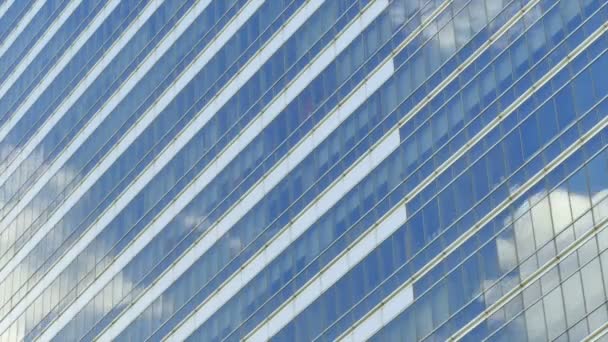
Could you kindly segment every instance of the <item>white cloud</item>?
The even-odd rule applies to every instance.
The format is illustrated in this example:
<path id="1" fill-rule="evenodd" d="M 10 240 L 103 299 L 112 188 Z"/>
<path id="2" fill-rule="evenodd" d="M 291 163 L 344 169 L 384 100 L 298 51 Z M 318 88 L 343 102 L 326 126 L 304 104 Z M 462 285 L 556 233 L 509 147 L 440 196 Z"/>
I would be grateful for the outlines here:
<path id="1" fill-rule="evenodd" d="M 515 237 L 498 238 L 496 243 L 499 262 L 502 273 L 512 269 L 545 243 L 572 225 L 575 218 L 575 227 L 581 227 L 578 238 L 580 234 L 593 226 L 593 216 L 595 216 L 596 222 L 608 216 L 608 200 L 600 201 L 608 195 L 608 189 L 599 192 L 590 197 L 582 194 L 572 193 L 560 188 L 552 191 L 547 198 L 546 192 L 541 192 L 532 196 L 515 210 L 514 217 L 522 217 L 513 223 Z M 510 328 L 527 332 L 532 339 L 536 337 L 544 339 L 544 330 L 537 329 L 535 321 L 537 316 L 543 313 L 542 308 L 550 306 L 552 298 L 547 297 L 527 313 L 524 319 L 516 320 Z M 510 285 L 500 291 L 498 286 L 484 294 L 484 298 L 486 305 L 492 304 L 520 281 L 516 279 L 504 279 L 501 284 L 506 282 Z M 543 278 L 543 284 L 559 284 L 559 272 L 549 272 Z M 520 267 L 521 276 L 525 277 L 542 265 L 534 263 L 528 263 L 529 267 Z M 552 321 L 548 320 L 548 331 L 559 331 L 563 329 L 559 320 Z M 497 279 L 484 279 L 481 284 L 486 288 L 494 283 Z M 579 216 L 589 211 L 592 203 L 597 204 L 593 210 L 594 215 Z M 495 316 L 491 318 L 494 324 L 502 324 L 500 316 Z M 601 274 L 597 273 L 598 282 L 602 283 Z M 528 255 L 521 256 L 515 253 L 523 253 Z M 544 241 L 538 241 L 539 235 Z M 550 237 L 545 235 L 550 232 Z M 527 319 L 527 325 L 523 326 Z M 527 213 L 531 210 L 531 214 Z"/>

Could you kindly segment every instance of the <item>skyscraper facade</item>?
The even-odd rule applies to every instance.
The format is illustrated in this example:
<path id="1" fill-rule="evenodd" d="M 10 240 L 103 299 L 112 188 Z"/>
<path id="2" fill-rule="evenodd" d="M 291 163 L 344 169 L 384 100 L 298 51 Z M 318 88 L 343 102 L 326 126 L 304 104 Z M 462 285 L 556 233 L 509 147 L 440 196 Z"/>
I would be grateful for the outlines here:
<path id="1" fill-rule="evenodd" d="M 0 4 L 0 341 L 183 341 L 365 341 L 593 341 L 608 337 L 608 0 L 3 0 Z"/>

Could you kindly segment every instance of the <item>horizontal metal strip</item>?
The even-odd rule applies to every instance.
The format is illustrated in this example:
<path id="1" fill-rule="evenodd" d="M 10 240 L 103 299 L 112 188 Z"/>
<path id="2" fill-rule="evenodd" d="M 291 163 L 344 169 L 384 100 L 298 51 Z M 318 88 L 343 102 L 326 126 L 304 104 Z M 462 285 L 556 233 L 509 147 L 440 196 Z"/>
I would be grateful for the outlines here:
<path id="1" fill-rule="evenodd" d="M 385 137 L 355 162 L 340 178 L 335 181 L 325 190 L 296 217 L 240 268 L 240 270 L 225 281 L 213 296 L 209 298 L 189 315 L 172 333 L 185 338 L 205 320 L 211 316 L 222 304 L 208 304 L 217 301 L 227 301 L 248 283 L 244 279 L 251 279 L 266 267 L 269 263 L 302 234 L 319 218 L 332 207 L 354 186 L 368 174 L 398 146 L 399 140 L 398 133 Z M 225 226 L 227 230 L 242 217 L 243 213 L 249 211 L 263 195 L 264 190 L 268 191 L 282 180 L 284 176 L 308 155 L 316 146 L 312 146 L 306 141 L 304 141 L 295 149 L 269 174 L 265 177 L 266 181 L 256 185 L 227 215 L 237 216 L 234 220 L 229 216 L 219 222 L 217 226 Z M 319 137 L 317 144 L 328 136 L 331 130 L 324 127 L 327 123 L 335 127 L 333 116 L 346 118 L 394 73 L 393 62 L 389 61 L 377 69 L 361 87 L 348 97 L 344 105 L 335 110 L 316 131 L 326 132 L 325 136 Z M 283 164 L 290 168 L 283 171 Z M 223 220 L 229 220 L 226 225 Z M 374 154 L 373 150 L 380 150 Z M 207 306 L 214 307 L 210 310 Z"/>
<path id="2" fill-rule="evenodd" d="M 181 35 L 204 8 L 209 4 L 211 0 L 205 0 L 200 2 L 191 9 L 193 12 L 188 13 L 178 25 L 170 32 L 152 54 L 140 65 L 136 72 L 118 92 L 119 96 L 111 98 L 108 106 L 102 109 L 103 113 L 93 119 L 94 123 L 87 126 L 55 162 L 51 167 L 25 195 L 7 217 L 0 222 L 0 226 L 9 224 L 16 216 L 23 209 L 48 181 L 80 146 L 103 120 L 128 93 L 131 89 L 149 70 L 166 51 L 176 38 Z M 121 154 L 153 120 L 160 110 L 143 117 L 123 138 L 123 139 L 81 183 L 59 208 L 55 211 L 51 217 L 33 236 L 0 272 L 0 279 L 4 279 L 8 275 L 53 227 L 78 200 L 101 176 Z M 210 54 L 214 55 L 219 46 L 216 50 L 212 50 Z M 204 55 L 208 60 L 212 56 Z M 167 100 L 165 104 L 171 101 Z"/>
<path id="3" fill-rule="evenodd" d="M 555 159 L 550 161 L 547 166 L 537 173 L 538 177 L 539 177 L 536 182 L 528 183 L 529 182 L 524 183 L 525 188 L 523 189 L 521 193 L 519 191 L 515 192 L 507 199 L 496 208 L 504 208 L 501 210 L 494 209 L 480 221 L 472 225 L 481 228 L 489 223 L 511 206 L 525 193 L 538 185 L 542 178 L 550 175 L 556 168 L 570 157 L 582 147 L 590 140 L 608 126 L 608 125 L 603 126 L 590 137 L 577 141 L 560 153 L 565 153 L 571 148 L 570 152 L 565 155 L 561 154 L 555 157 Z M 479 246 L 468 255 L 470 256 L 482 250 L 487 243 L 485 241 L 480 248 Z M 508 227 L 504 227 L 498 232 L 489 238 L 492 239 L 500 235 Z M 442 327 L 440 326 L 435 328 L 423 338 L 423 339 L 431 335 Z M 575 125 L 585 119 L 579 118 L 577 122 L 572 123 L 569 127 L 575 127 Z M 563 137 L 563 134 L 553 138 L 552 142 L 554 142 Z M 416 300 L 425 295 L 430 288 L 420 294 Z M 534 158 L 538 157 L 540 153 L 546 151 L 545 149 L 534 154 Z M 587 115 L 597 107 L 597 105 L 587 111 Z M 466 260 L 464 261 L 460 261 L 455 267 L 462 265 Z M 590 161 L 601 152 L 597 152 L 593 157 L 589 158 Z M 505 272 L 502 277 L 508 276 L 510 272 Z M 496 280 L 494 280 L 494 284 L 502 278 L 500 277 Z M 445 275 L 440 278 L 444 280 L 447 276 Z M 472 299 L 467 303 L 470 303 L 477 299 Z M 602 123 L 601 122 L 596 124 L 595 128 Z M 522 166 L 517 170 L 520 170 L 526 166 Z M 567 127 L 564 131 L 565 132 L 569 131 Z M 538 204 L 538 199 L 533 202 Z M 481 294 L 474 296 L 478 298 Z M 495 285 L 489 285 L 490 288 Z M 550 142 L 547 146 L 551 146 Z M 483 291 L 489 291 L 487 289 Z M 465 304 L 464 307 L 469 304 Z M 585 215 L 580 215 L 580 217 Z M 591 132 L 592 130 L 587 131 Z M 569 173 L 573 174 L 574 172 Z"/>
<path id="4" fill-rule="evenodd" d="M 146 296 L 140 296 L 135 304 L 125 313 L 117 318 L 107 330 L 116 335 L 134 319 L 159 295 L 175 280 L 177 274 L 183 273 L 190 265 L 242 217 L 249 208 L 262 198 L 266 191 L 271 189 L 289 170 L 285 167 L 274 166 L 272 172 L 279 172 L 275 178 L 270 178 L 266 176 L 247 192 L 246 201 L 242 199 L 235 206 L 246 206 L 238 210 L 230 209 L 219 222 L 233 222 L 222 226 L 215 225 L 206 232 L 199 240 L 195 246 L 190 247 L 184 256 L 180 257 L 173 265 L 180 265 L 187 264 L 188 267 L 180 267 L 181 273 L 177 273 L 175 268 L 167 270 L 152 286 L 146 290 Z M 358 21 L 360 25 L 351 25 L 318 56 L 313 63 L 308 65 L 288 87 L 263 112 L 262 116 L 257 119 L 236 140 L 240 146 L 232 145 L 225 149 L 220 156 L 238 153 L 277 115 L 349 44 L 375 17 L 382 9 L 374 6 L 360 15 Z M 190 187 L 186 189 L 172 206 L 165 209 L 154 225 L 147 229 L 147 231 L 163 229 L 166 224 L 190 202 L 209 182 L 209 177 L 205 177 L 206 169 Z M 291 153 L 291 160 L 286 164 L 291 167 L 295 166 L 308 148 L 315 147 L 301 142 L 297 145 L 304 149 L 296 155 Z M 333 124 L 337 123 L 325 120 L 326 127 L 315 128 L 309 135 L 315 139 L 331 132 L 326 123 Z M 342 115 L 352 104 L 342 106 Z M 249 140 L 241 143 L 240 138 Z M 145 237 L 149 241 L 152 237 Z"/>
<path id="5" fill-rule="evenodd" d="M 389 323 L 408 307 L 409 303 L 405 306 L 400 299 L 404 294 L 409 292 L 414 282 L 411 278 L 399 289 L 385 299 L 382 303 L 372 310 L 350 330 L 348 334 L 343 334 L 339 339 L 343 341 L 350 341 L 362 339 L 369 339 L 376 332 Z M 603 129 L 608 126 L 608 119 L 605 119 L 597 126 L 578 141 L 563 152 L 548 166 L 538 173 L 527 182 L 520 187 L 514 194 L 498 206 L 475 225 L 472 229 L 476 231 L 494 218 L 504 209 L 508 207 L 511 203 L 537 184 L 540 180 L 552 171 L 571 155 L 586 142 Z M 440 261 L 446 258 L 453 250 L 448 248 L 444 253 L 437 257 Z M 418 279 L 424 275 L 418 273 L 414 276 Z M 395 311 L 395 306 L 399 306 L 399 310 Z M 386 310 L 387 305 L 391 310 Z"/>
<path id="6" fill-rule="evenodd" d="M 384 304 L 393 299 L 393 296 L 398 296 L 400 291 L 411 285 L 418 279 L 427 273 L 454 251 L 477 232 L 489 221 L 493 218 L 502 210 L 506 204 L 505 202 L 495 208 L 474 226 L 445 249 L 443 253 L 432 260 L 413 275 L 411 279 L 402 285 L 402 287 L 396 290 L 383 301 Z M 599 37 L 598 33 L 607 29 L 605 25 L 603 28 L 597 31 L 563 60 L 527 91 L 485 128 L 489 126 L 495 127 L 509 115 L 524 101 L 534 94 L 534 92 L 545 84 L 556 74 L 566 66 L 575 57 L 582 52 Z M 363 332 L 357 326 L 366 325 L 365 320 L 370 319 L 375 312 L 381 310 L 382 304 L 373 309 L 363 318 L 356 324 L 343 334 L 340 339 L 352 339 L 356 329 L 358 334 Z M 543 171 L 530 179 L 526 184 L 517 189 L 511 197 L 514 198 L 522 194 L 534 184 L 545 174 Z M 557 166 L 561 159 L 557 158 L 545 167 L 545 171 L 551 170 Z M 442 170 L 430 177 L 429 181 L 436 178 L 443 170 Z M 475 141 L 465 147 L 467 149 L 475 144 L 480 139 L 473 139 Z M 480 133 L 481 137 L 486 135 L 490 130 L 485 130 Z M 565 158 L 575 151 L 570 151 L 570 154 L 563 156 Z M 405 204 L 407 198 L 402 202 Z M 424 183 L 429 184 L 425 179 Z"/>
<path id="7" fill-rule="evenodd" d="M 103 171 L 95 173 L 93 173 L 81 183 L 80 187 L 76 189 L 57 211 L 50 218 L 9 262 L 0 272 L 0 279 L 4 279 L 35 247 L 38 243 L 53 227 L 73 205 L 77 202 L 80 197 L 103 173 Z M 211 0 L 208 0 L 197 3 L 201 7 L 192 7 L 193 12 L 188 13 L 190 21 L 185 16 L 174 30 L 169 33 L 163 42 L 165 42 L 168 48 L 179 35 L 186 30 L 191 23 L 198 15 L 197 11 L 202 11 Z M 28 294 L 11 312 L 8 317 L 11 322 L 18 317 L 17 312 L 22 312 L 35 298 L 43 289 L 40 285 L 45 283 L 41 281 Z M 132 141 L 142 132 L 145 127 L 139 130 L 131 131 L 126 135 L 135 135 L 131 139 L 123 140 L 112 153 L 116 159 L 121 152 L 129 146 Z M 150 68 L 161 55 L 160 47 L 157 47 L 157 53 L 150 54 L 156 57 L 149 57 L 145 62 Z M 108 160 L 107 158 L 102 162 L 102 166 L 109 167 L 114 160 Z M 55 269 L 53 269 L 42 278 L 45 279 L 52 275 L 61 273 L 54 273 Z M 0 331 L 4 331 L 4 327 L 7 318 L 0 322 Z M 69 146 L 75 151 L 79 146 L 79 144 Z M 145 69 L 142 65 L 139 70 Z M 37 294 L 31 297 L 30 294 Z M 153 118 L 149 118 L 150 123 Z M 260 2 L 262 0 L 254 0 Z M 52 281 L 53 277 L 48 281 Z"/>
<path id="8" fill-rule="evenodd" d="M 202 305 L 185 321 L 166 338 L 170 341 L 182 341 L 188 336 L 202 323 L 252 279 L 268 264 L 284 250 L 308 228 L 319 217 L 332 207 L 340 198 L 359 182 L 382 161 L 399 146 L 399 134 L 393 132 L 362 157 L 357 164 L 346 173 L 325 192 L 320 196 L 316 202 L 305 210 L 280 234 L 235 274 L 211 297 Z M 181 268 L 181 264 L 174 267 Z"/>
<path id="9" fill-rule="evenodd" d="M 5 40 L 0 43 L 0 56 L 3 56 L 4 54 L 10 47 L 28 25 L 38 12 L 44 4 L 46 0 L 37 0 L 19 22 L 12 30 Z"/>
<path id="10" fill-rule="evenodd" d="M 608 219 L 604 219 L 603 221 L 587 231 L 580 237 L 570 244 L 562 251 L 548 261 L 533 272 L 526 278 L 490 306 L 481 314 L 476 317 L 447 339 L 447 341 L 457 341 L 463 338 L 465 335 L 502 308 L 531 285 L 540 279 L 563 260 L 596 236 L 599 232 L 608 227 Z M 608 126 L 608 120 L 604 120 L 598 125 L 604 127 Z M 597 126 L 592 130 L 593 135 L 598 133 L 602 129 L 596 130 Z M 578 146 L 582 145 L 579 140 L 574 146 Z M 589 140 L 591 137 L 587 137 Z"/>
<path id="11" fill-rule="evenodd" d="M 13 4 L 14 0 L 8 0 L 1 5 L 0 6 L 0 19 L 1 19 L 10 7 Z"/>
<path id="12" fill-rule="evenodd" d="M 288 313 L 282 311 L 285 307 L 290 305 L 289 303 L 294 302 L 300 291 L 304 291 L 305 287 L 301 290 L 299 290 L 289 302 L 285 303 L 255 329 L 249 333 L 246 339 L 258 340 L 258 330 L 260 335 L 264 337 L 266 333 L 260 330 L 268 330 L 271 325 L 275 330 L 279 324 L 271 322 L 273 319 L 281 322 L 285 325 L 289 321 L 284 319 Z M 457 70 L 447 78 L 434 90 L 431 93 L 433 97 L 428 97 L 417 107 L 402 120 L 403 121 L 408 119 L 417 112 L 416 108 L 420 109 L 424 105 L 432 100 L 440 91 L 446 87 L 449 82 L 457 77 L 461 72 L 467 66 L 473 63 L 477 56 L 481 55 L 486 50 L 490 47 L 490 44 L 484 44 L 466 61 L 462 65 L 462 67 Z M 533 3 L 528 5 L 530 6 L 525 8 L 519 13 L 519 17 L 514 17 L 501 28 L 493 38 L 492 41 L 494 41 L 507 31 L 519 18 L 533 7 Z M 410 198 L 416 195 L 423 188 L 419 187 L 406 197 Z M 365 234 L 355 241 L 353 245 L 365 238 L 369 234 Z M 442 166 L 436 170 L 448 168 L 447 167 L 453 163 L 448 160 L 449 165 L 447 166 Z M 279 331 L 277 330 L 266 337 L 268 337 Z M 388 216 L 392 215 L 392 211 L 387 214 Z M 395 210 L 399 211 L 397 206 Z M 331 267 L 331 264 L 325 267 Z M 318 297 L 321 293 L 317 293 Z M 398 130 L 398 127 L 393 128 Z M 347 253 L 346 251 L 342 253 Z M 397 229 L 398 227 L 393 228 Z"/>
<path id="13" fill-rule="evenodd" d="M 249 333 L 245 339 L 260 340 L 264 340 L 272 336 L 277 332 L 300 312 L 305 306 L 299 307 L 298 310 L 289 310 L 296 304 L 303 305 L 302 301 L 297 299 L 303 295 L 301 293 L 306 292 L 309 286 L 316 286 L 315 283 L 318 279 L 319 275 L 312 279 L 288 301 L 284 303 L 253 330 Z M 427 26 L 436 18 L 450 5 L 452 1 L 446 1 L 427 17 L 424 23 L 420 25 L 418 29 L 405 39 L 403 43 L 396 49 L 391 54 L 387 60 L 392 63 L 392 57 L 397 54 L 423 30 Z M 326 288 L 322 291 L 317 291 L 316 296 L 312 296 L 305 295 L 308 305 L 313 302 L 316 297 L 320 296 Z M 333 267 L 333 263 L 338 261 L 333 261 L 323 269 L 327 269 Z M 335 259 L 339 260 L 348 250 Z M 353 244 L 353 245 L 362 240 L 358 239 Z M 398 133 L 398 126 L 394 128 Z M 392 229 L 397 229 L 397 226 Z"/>
<path id="14" fill-rule="evenodd" d="M 358 239 L 328 265 L 324 268 L 302 288 L 253 331 L 247 336 L 246 340 L 257 341 L 266 341 L 272 337 L 308 306 L 346 274 L 401 226 L 407 220 L 406 208 L 403 206 L 391 212 L 385 217 L 374 225 L 373 232 L 367 235 L 362 239 Z M 411 285 L 409 291 L 405 291 L 399 299 L 399 304 L 407 304 L 413 300 L 413 293 Z"/>
<path id="15" fill-rule="evenodd" d="M 316 1 L 309 3 L 297 11 L 302 15 L 296 15 L 285 25 L 274 36 L 246 65 L 199 114 L 195 120 L 181 132 L 179 136 L 165 149 L 121 196 L 95 223 L 93 227 L 87 232 L 67 254 L 71 255 L 70 260 L 82 250 L 130 201 L 172 158 L 206 123 L 217 111 L 259 68 L 306 20 L 323 3 Z M 135 256 L 155 235 L 150 228 L 146 228 L 108 268 L 82 296 L 78 298 L 46 332 L 44 336 L 49 333 L 53 336 L 70 320 L 63 315 L 71 316 L 77 313 L 88 302 L 86 298 L 94 296 L 97 292 L 101 288 Z M 223 167 L 218 165 L 218 159 L 223 163 L 226 157 L 222 152 L 206 170 L 218 173 Z M 251 2 L 248 11 L 256 9 L 262 4 Z M 176 198 L 172 203 L 182 205 L 188 204 Z M 175 212 L 167 213 L 165 207 L 164 215 L 175 215 Z M 203 177 L 205 181 L 209 181 L 214 177 Z M 257 119 L 257 126 L 253 129 L 259 129 L 260 123 Z M 278 96 L 280 100 L 285 100 L 286 96 Z M 157 232 L 164 227 L 159 226 Z M 245 21 L 245 16 L 239 20 Z M 185 192 L 193 189 L 187 188 Z M 158 217 L 154 224 L 158 222 Z"/>
<path id="16" fill-rule="evenodd" d="M 4 184 L 19 166 L 85 92 L 122 49 L 139 30 L 158 8 L 160 2 L 152 1 L 142 11 L 132 23 L 93 66 L 55 110 L 38 129 L 36 133 L 30 137 L 29 141 L 17 151 L 17 155 L 0 167 L 4 168 L 0 173 L 0 185 Z M 4 139 L 50 85 L 87 41 L 115 9 L 120 4 L 120 0 L 110 0 L 82 33 L 66 51 L 66 52 L 19 106 L 12 117 L 0 128 L 0 139 Z M 112 94 L 108 102 L 117 96 L 117 92 Z M 133 78 L 132 74 L 123 84 Z M 55 171 L 48 170 L 46 171 L 54 173 Z"/>
<path id="17" fill-rule="evenodd" d="M 36 57 L 65 22 L 73 13 L 76 8 L 82 3 L 82 0 L 73 0 L 66 7 L 42 35 L 38 39 L 35 44 L 19 62 L 15 68 L 10 71 L 10 75 L 4 80 L 0 86 L 0 98 L 2 98 L 14 83 L 21 75 L 22 73 Z M 0 141 L 4 138 L 0 137 Z"/>
<path id="18" fill-rule="evenodd" d="M 0 173 L 0 185 L 4 184 L 8 178 L 61 118 L 65 113 L 76 101 L 109 63 L 137 31 L 141 25 L 135 24 L 123 34 L 106 53 L 75 88 L 74 90 L 39 129 L 26 145 L 21 148 L 18 155 L 10 164 L 1 166 L 3 169 Z M 121 0 L 110 0 L 69 48 L 53 67 L 27 96 L 8 120 L 0 128 L 0 142 L 4 139 L 45 90 L 49 87 L 52 82 L 68 64 L 78 51 L 101 25 L 113 11 Z M 147 12 L 140 16 L 142 25 L 156 8 L 154 5 L 149 5 Z"/>
<path id="19" fill-rule="evenodd" d="M 521 307 L 518 311 L 511 312 L 508 319 L 497 322 L 499 324 L 496 328 L 483 338 L 483 341 L 488 341 L 493 340 L 493 338 L 516 320 L 518 316 L 525 313 L 529 309 L 546 298 L 547 295 L 558 287 L 560 287 L 577 272 L 581 272 L 584 268 L 595 260 L 600 261 L 601 255 L 608 251 L 608 248 L 603 248 L 603 247 L 597 250 L 597 255 L 589 260 L 586 260 L 573 270 L 558 283 L 544 289 L 546 293 L 532 299 Z M 459 311 L 471 304 L 474 300 L 478 300 L 483 296 L 488 296 L 488 292 L 493 291 L 498 286 L 500 281 L 503 281 L 508 279 L 510 273 L 508 272 L 494 280 L 492 280 L 492 284 L 489 284 L 489 287 L 474 296 L 473 300 L 468 301 Z M 603 238 L 599 236 L 608 225 L 608 219 L 599 219 L 600 223 L 594 223 L 590 230 L 598 229 L 594 235 L 590 239 L 597 237 L 599 242 Z M 608 196 L 605 196 L 594 205 L 589 208 L 586 212 L 576 218 L 579 219 L 583 219 L 587 215 L 593 216 L 595 210 L 599 210 L 598 205 L 604 204 L 604 201 L 608 201 Z M 557 334 L 558 338 L 551 340 L 554 341 L 559 340 L 559 336 L 564 336 L 572 327 L 572 326 L 564 328 L 561 332 Z M 586 319 L 596 311 L 587 312 L 578 318 L 577 322 L 580 322 Z M 585 242 L 576 247 L 580 254 L 590 240 L 588 238 Z M 601 310 L 603 303 L 608 303 L 608 301 L 593 303 L 597 306 L 592 310 Z M 555 242 L 563 231 L 555 236 L 544 245 L 551 244 Z M 539 254 L 540 249 L 537 249 L 534 253 L 526 258 L 527 261 Z M 575 220 L 569 223 L 569 227 L 573 227 L 578 222 Z M 559 246 L 558 257 L 563 252 L 563 248 Z M 593 157 L 586 159 L 590 160 L 598 156 L 599 153 L 603 153 L 603 149 Z M 524 261 L 519 263 L 516 267 L 520 267 L 526 262 Z M 534 282 L 524 285 L 527 287 L 532 286 Z M 438 329 L 436 329 L 426 336 L 429 336 L 434 333 Z M 541 278 L 549 272 L 551 272 L 550 268 L 548 271 L 541 276 Z M 502 308 L 509 304 L 504 302 Z M 573 173 L 572 173 L 565 178 L 569 178 Z M 522 284 L 518 282 L 515 286 Z M 581 170 L 582 166 L 576 170 Z M 597 228 L 601 226 L 605 226 L 602 228 Z M 590 221 L 594 221 L 592 217 Z M 475 252 L 479 252 L 478 248 Z M 565 256 L 566 260 L 569 256 Z M 581 237 L 576 238 L 581 240 Z M 570 248 L 570 245 L 565 247 Z"/>
<path id="20" fill-rule="evenodd" d="M 602 340 L 604 336 L 608 333 L 608 321 L 601 326 L 592 332 L 586 337 L 581 341 L 583 342 L 594 342 Z"/>

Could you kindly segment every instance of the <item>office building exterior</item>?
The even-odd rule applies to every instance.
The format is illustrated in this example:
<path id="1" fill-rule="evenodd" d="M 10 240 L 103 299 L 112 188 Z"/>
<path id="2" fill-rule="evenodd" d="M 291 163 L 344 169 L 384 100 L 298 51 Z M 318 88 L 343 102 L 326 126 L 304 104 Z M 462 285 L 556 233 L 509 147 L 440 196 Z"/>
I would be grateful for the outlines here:
<path id="1" fill-rule="evenodd" d="M 3 0 L 0 4 L 0 341 L 31 341 L 183 341 L 364 341 L 562 341 L 601 340 L 608 329 L 608 1 L 604 0 Z"/>

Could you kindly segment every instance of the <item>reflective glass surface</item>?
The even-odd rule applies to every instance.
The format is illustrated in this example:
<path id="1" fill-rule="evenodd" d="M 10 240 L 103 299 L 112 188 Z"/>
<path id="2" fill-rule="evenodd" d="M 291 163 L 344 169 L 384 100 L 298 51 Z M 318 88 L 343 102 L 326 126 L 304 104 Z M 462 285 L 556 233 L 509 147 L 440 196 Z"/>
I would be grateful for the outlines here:
<path id="1" fill-rule="evenodd" d="M 608 50 L 608 0 L 99 0 L 17 1 L 0 1 L 0 341 L 56 340 L 323 341 L 330 340 L 423 341 L 578 341 L 587 338 L 608 338 Z"/>

